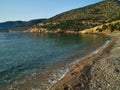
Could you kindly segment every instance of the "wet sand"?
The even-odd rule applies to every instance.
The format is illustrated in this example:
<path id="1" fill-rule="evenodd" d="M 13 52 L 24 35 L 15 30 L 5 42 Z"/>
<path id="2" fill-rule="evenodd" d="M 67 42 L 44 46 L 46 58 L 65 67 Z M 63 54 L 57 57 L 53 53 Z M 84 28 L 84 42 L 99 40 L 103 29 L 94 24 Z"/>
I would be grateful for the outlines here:
<path id="1" fill-rule="evenodd" d="M 63 78 L 51 87 L 50 90 L 120 90 L 120 33 L 112 33 L 114 34 L 109 35 L 113 37 L 107 45 L 105 45 L 105 47 L 99 50 L 97 53 L 92 55 L 81 61 L 75 64 L 71 67 L 69 71 L 65 76 L 64 78 Z"/>

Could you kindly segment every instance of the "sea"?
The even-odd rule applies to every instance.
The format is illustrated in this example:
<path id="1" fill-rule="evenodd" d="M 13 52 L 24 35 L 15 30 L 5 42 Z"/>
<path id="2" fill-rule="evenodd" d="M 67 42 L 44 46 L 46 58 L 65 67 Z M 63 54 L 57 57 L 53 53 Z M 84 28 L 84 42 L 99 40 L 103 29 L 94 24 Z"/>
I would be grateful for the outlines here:
<path id="1" fill-rule="evenodd" d="M 98 50 L 103 46 L 104 46 L 106 42 L 110 40 L 110 37 L 106 36 L 107 35 L 89 34 L 66 34 L 38 33 L 22 33 L 18 32 L 16 33 L 10 32 L 6 32 L 4 33 L 0 33 L 0 90 L 49 90 L 49 88 L 59 80 L 68 72 L 70 67 L 75 63 L 76 63 L 89 55 L 96 52 Z"/>

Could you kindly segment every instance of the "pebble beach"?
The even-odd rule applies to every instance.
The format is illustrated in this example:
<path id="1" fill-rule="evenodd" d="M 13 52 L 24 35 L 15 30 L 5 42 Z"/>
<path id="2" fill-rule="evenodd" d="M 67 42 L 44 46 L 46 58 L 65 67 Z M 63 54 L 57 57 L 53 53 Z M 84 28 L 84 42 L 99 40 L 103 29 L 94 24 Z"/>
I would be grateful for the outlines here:
<path id="1" fill-rule="evenodd" d="M 109 35 L 112 37 L 114 37 L 109 41 L 110 42 L 106 45 L 95 54 L 92 54 L 94 55 L 88 57 L 77 63 L 72 66 L 69 71 L 65 76 L 65 77 L 52 86 L 50 90 L 120 90 L 120 33 L 113 33 Z"/>

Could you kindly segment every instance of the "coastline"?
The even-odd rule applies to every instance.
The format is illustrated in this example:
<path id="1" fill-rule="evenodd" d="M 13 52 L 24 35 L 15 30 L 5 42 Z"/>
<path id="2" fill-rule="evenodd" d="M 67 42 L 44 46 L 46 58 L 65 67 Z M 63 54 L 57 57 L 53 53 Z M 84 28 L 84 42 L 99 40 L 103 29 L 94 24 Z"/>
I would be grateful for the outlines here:
<path id="1" fill-rule="evenodd" d="M 37 89 L 46 90 L 50 87 L 55 83 L 61 79 L 61 77 L 65 77 L 63 76 L 69 71 L 64 71 L 67 69 L 69 70 L 69 67 L 75 63 L 79 61 L 79 59 L 80 59 L 84 58 L 92 53 L 96 53 L 100 47 L 104 45 L 103 44 L 107 41 L 106 40 L 109 41 L 108 38 L 109 40 L 109 37 L 105 35 L 101 36 L 100 34 L 99 38 L 97 35 L 91 35 L 89 36 L 93 36 L 92 37 L 93 42 L 96 44 L 95 42 L 97 41 L 97 46 L 100 41 L 102 41 L 103 42 L 103 36 L 108 37 L 105 39 L 104 38 L 104 43 L 101 43 L 98 48 L 98 45 L 93 51 L 93 47 L 96 47 L 94 46 L 89 49 L 87 47 L 87 51 L 86 52 L 81 54 L 76 51 L 78 50 L 79 52 L 79 49 L 74 50 L 77 52 L 73 54 L 75 55 L 72 54 L 71 57 L 69 53 L 68 57 L 69 56 L 67 59 L 69 60 L 68 62 L 69 63 L 65 65 L 64 62 L 62 64 L 61 60 L 64 60 L 66 62 L 64 59 L 61 59 L 60 62 L 54 64 L 56 65 L 56 66 L 52 68 L 49 68 L 49 70 L 45 69 L 47 70 L 43 69 L 45 70 L 41 73 L 41 71 L 38 71 L 40 70 L 34 72 L 33 70 L 31 73 L 20 78 L 19 78 L 13 82 L 12 83 L 8 83 L 8 84 L 2 87 L 1 85 L 0 89 L 1 88 L 0 90 L 8 90 L 13 89 L 26 90 Z M 95 38 L 97 36 L 98 38 L 99 39 L 95 39 L 93 40 L 93 37 Z M 90 52 L 89 54 L 89 50 L 91 50 Z M 78 46 L 80 45 L 79 43 Z M 87 46 L 89 47 L 88 44 Z M 76 60 L 75 58 L 76 56 Z M 86 35 L 85 36 L 86 38 Z M 81 57 L 82 56 L 84 57 Z M 73 61 L 70 61 L 71 60 Z M 66 68 L 63 68 L 64 67 Z"/>
<path id="2" fill-rule="evenodd" d="M 98 50 L 98 52 L 82 60 L 81 60 L 73 65 L 62 79 L 60 80 L 51 87 L 50 90 L 80 90 L 80 89 L 84 90 L 88 89 L 87 90 L 89 89 L 90 90 L 90 85 L 89 85 L 92 80 L 91 80 L 93 76 L 91 76 L 91 72 L 94 65 L 95 67 L 95 64 L 99 62 L 99 60 L 103 59 L 108 55 L 109 57 L 110 51 L 111 51 L 114 44 L 117 40 L 115 39 L 120 35 L 118 34 L 119 35 L 114 34 L 110 34 L 110 36 L 112 36 L 111 40 L 102 48 Z"/>

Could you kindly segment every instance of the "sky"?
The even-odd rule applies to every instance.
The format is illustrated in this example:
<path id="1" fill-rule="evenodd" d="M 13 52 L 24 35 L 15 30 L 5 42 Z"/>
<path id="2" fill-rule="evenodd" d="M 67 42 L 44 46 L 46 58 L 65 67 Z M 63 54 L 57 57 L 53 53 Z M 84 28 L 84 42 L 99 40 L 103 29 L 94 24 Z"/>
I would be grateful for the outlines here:
<path id="1" fill-rule="evenodd" d="M 0 22 L 10 21 L 14 21 L 19 20 L 26 21 L 34 19 L 47 18 L 53 17 L 54 16 L 60 13 L 73 9 L 82 7 L 92 4 L 102 1 L 103 0 L 0 0 Z"/>

